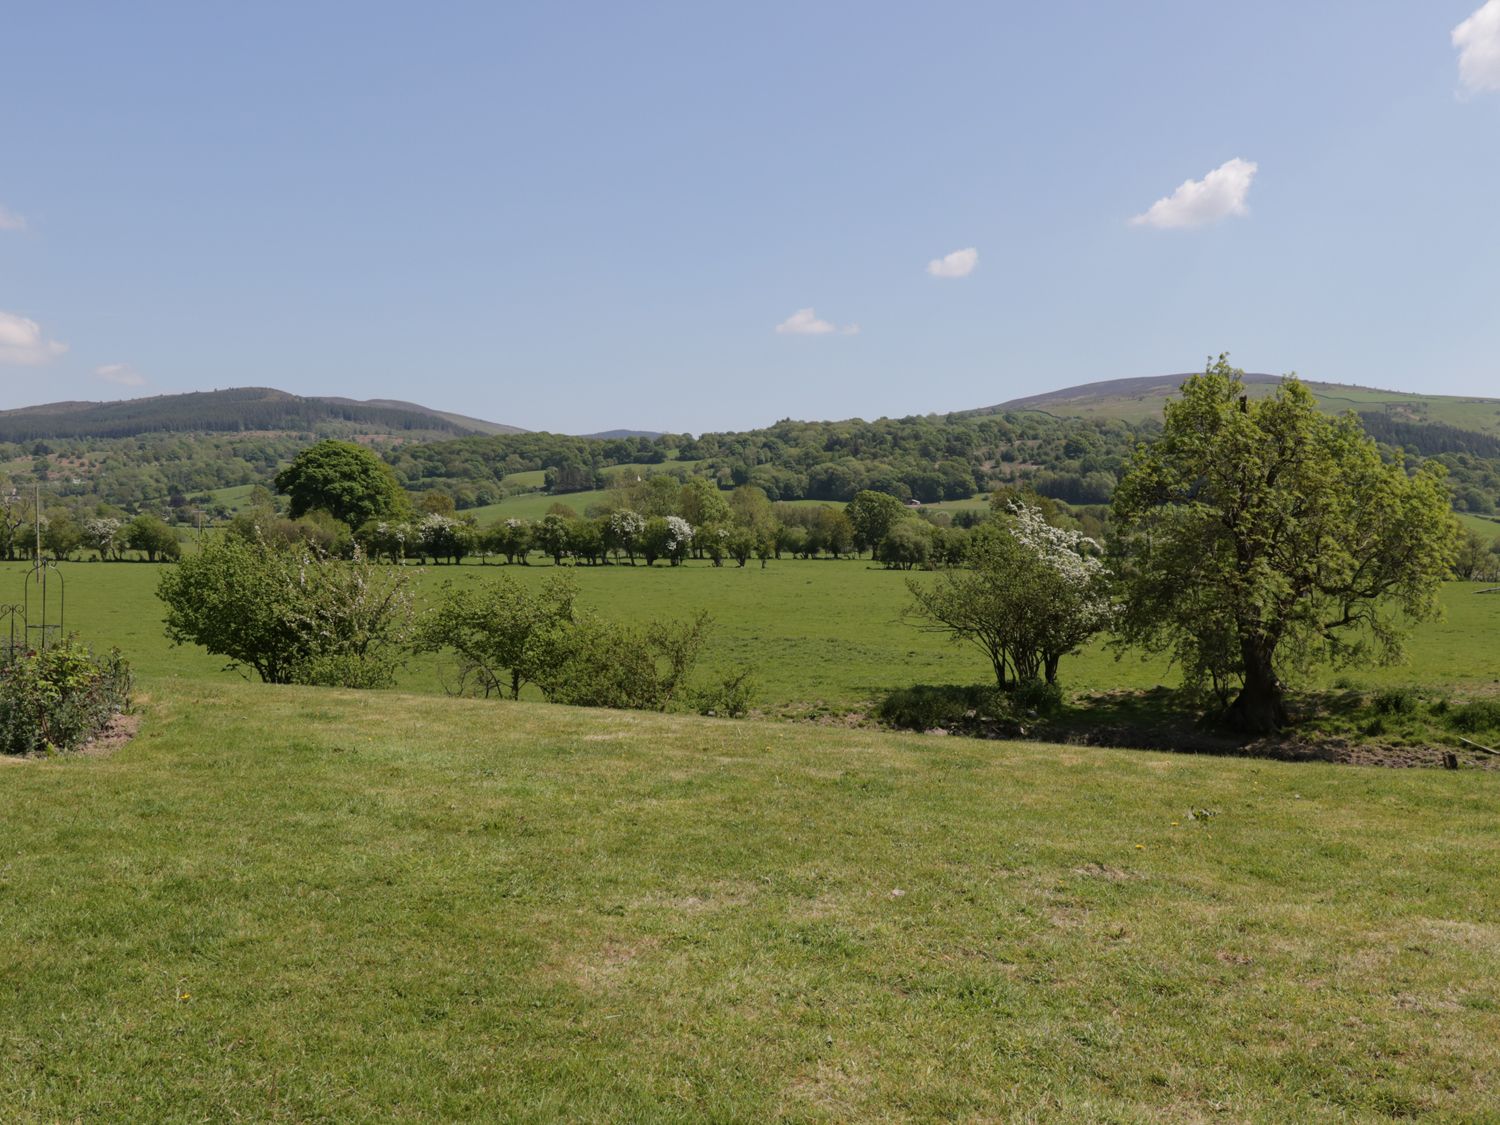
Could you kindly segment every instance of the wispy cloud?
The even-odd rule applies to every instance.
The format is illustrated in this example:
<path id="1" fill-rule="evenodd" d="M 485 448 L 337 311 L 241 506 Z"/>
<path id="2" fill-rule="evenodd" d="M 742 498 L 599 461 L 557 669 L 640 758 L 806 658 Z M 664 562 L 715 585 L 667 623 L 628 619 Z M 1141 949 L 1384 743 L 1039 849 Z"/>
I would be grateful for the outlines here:
<path id="1" fill-rule="evenodd" d="M 969 276 L 977 266 L 979 254 L 976 248 L 971 247 L 954 251 L 940 258 L 934 259 L 927 264 L 927 273 L 938 278 L 961 278 Z"/>
<path id="2" fill-rule="evenodd" d="M 858 323 L 840 326 L 817 317 L 814 308 L 808 307 L 797 311 L 775 327 L 777 334 L 802 335 L 825 335 L 832 334 L 853 335 L 860 331 Z"/>
<path id="3" fill-rule="evenodd" d="M 118 363 L 114 363 L 99 366 L 95 368 L 94 375 L 104 381 L 127 387 L 137 387 L 146 385 L 147 379 L 128 364 Z"/>
<path id="4" fill-rule="evenodd" d="M 0 204 L 0 231 L 21 231 L 26 229 L 27 225 L 26 220 L 20 215 Z"/>
<path id="5" fill-rule="evenodd" d="M 1189 180 L 1180 185 L 1172 194 L 1157 201 L 1145 212 L 1132 218 L 1132 224 L 1164 228 L 1188 228 L 1210 224 L 1231 216 L 1242 216 L 1248 213 L 1245 200 L 1258 167 L 1257 163 L 1234 158 L 1208 173 L 1200 180 Z"/>
<path id="6" fill-rule="evenodd" d="M 1466 92 L 1500 91 L 1500 0 L 1489 0 L 1454 28 L 1451 34 L 1453 46 L 1459 51 L 1459 69 L 1460 81 Z"/>
<path id="7" fill-rule="evenodd" d="M 68 347 L 65 343 L 45 338 L 40 323 L 22 316 L 0 310 L 0 364 L 24 366 L 38 366 L 47 363 L 66 352 Z"/>

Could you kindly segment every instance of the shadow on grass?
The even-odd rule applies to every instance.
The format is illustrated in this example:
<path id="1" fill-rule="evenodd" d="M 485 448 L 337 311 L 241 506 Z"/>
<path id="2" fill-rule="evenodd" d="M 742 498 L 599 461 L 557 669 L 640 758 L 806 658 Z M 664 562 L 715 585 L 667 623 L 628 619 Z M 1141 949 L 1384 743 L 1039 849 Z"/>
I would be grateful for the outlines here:
<path id="1" fill-rule="evenodd" d="M 1500 703 L 1488 699 L 1454 704 L 1446 696 L 1403 688 L 1371 693 L 1354 690 L 1292 693 L 1288 700 L 1296 726 L 1275 736 L 1249 736 L 1218 723 L 1216 702 L 1199 693 L 1159 686 L 1151 689 L 1086 692 L 1072 695 L 1000 691 L 992 686 L 920 685 L 887 693 L 874 708 L 871 716 L 887 727 L 988 739 L 1017 739 L 1183 753 L 1407 767 L 1444 765 L 1445 755 L 1456 754 L 1462 767 L 1500 768 L 1500 758 L 1461 741 L 1464 731 L 1472 738 L 1500 727 Z"/>

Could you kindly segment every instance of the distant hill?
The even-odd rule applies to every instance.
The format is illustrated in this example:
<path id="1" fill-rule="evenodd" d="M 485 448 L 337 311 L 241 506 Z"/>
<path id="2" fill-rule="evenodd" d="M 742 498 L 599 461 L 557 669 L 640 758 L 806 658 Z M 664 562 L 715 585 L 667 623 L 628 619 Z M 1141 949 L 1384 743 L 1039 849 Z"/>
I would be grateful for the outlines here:
<path id="1" fill-rule="evenodd" d="M 1367 387 L 1303 380 L 1323 408 L 1332 414 L 1352 410 L 1364 416 L 1382 416 L 1394 424 L 1438 425 L 1500 437 L 1500 399 L 1415 394 Z M 1172 374 L 1155 377 L 1127 378 L 1090 383 L 1027 396 L 966 413 L 973 415 L 1038 411 L 1061 417 L 1114 418 L 1133 423 L 1161 417 L 1163 404 L 1176 393 L 1186 374 Z M 1281 380 L 1278 376 L 1254 372 L 1244 377 L 1251 395 L 1268 395 Z"/>
<path id="2" fill-rule="evenodd" d="M 0 411 L 0 442 L 22 442 L 47 439 L 131 437 L 151 433 L 228 433 L 250 431 L 313 432 L 335 427 L 351 432 L 437 438 L 480 434 L 521 433 L 519 428 L 435 410 L 417 404 L 387 400 L 362 401 L 334 397 L 300 396 L 270 388 L 239 388 L 168 395 L 109 402 L 63 402 Z"/>
<path id="3" fill-rule="evenodd" d="M 630 438 L 644 438 L 650 440 L 663 436 L 661 432 L 630 429 L 614 429 L 580 436 L 592 439 L 603 440 Z"/>

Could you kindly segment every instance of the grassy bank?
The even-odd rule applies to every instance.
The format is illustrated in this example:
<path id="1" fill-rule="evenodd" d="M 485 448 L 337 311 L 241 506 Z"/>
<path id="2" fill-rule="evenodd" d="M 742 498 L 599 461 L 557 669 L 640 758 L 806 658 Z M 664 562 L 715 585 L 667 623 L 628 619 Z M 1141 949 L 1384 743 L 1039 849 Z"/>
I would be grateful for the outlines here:
<path id="1" fill-rule="evenodd" d="M 1336 1119 L 1405 1115 L 1482 1119 L 1500 1096 L 1499 786 L 1487 775 L 1365 770 L 899 736 L 408 696 L 185 681 L 156 691 L 139 738 L 112 756 L 0 765 L 6 823 L 0 934 L 0 1101 L 8 1121 L 496 1117 L 529 1120 L 853 1120 L 1031 1116 L 1073 1120 Z"/>

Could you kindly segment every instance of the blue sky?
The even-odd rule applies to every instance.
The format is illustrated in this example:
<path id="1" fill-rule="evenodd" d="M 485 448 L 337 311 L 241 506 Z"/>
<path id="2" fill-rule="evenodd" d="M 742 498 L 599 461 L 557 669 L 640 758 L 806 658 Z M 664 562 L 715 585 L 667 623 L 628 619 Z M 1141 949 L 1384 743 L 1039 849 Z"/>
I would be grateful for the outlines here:
<path id="1" fill-rule="evenodd" d="M 0 406 L 259 384 L 307 393 L 402 398 L 532 428 L 580 432 L 618 426 L 695 431 L 763 425 L 780 418 L 871 417 L 967 408 L 1083 381 L 1196 369 L 1221 349 L 1246 369 L 1429 392 L 1500 395 L 1500 0 L 1320 0 L 1242 5 L 1171 2 L 1044 4 L 698 3 L 676 4 L 11 4 L 0 21 Z"/>

